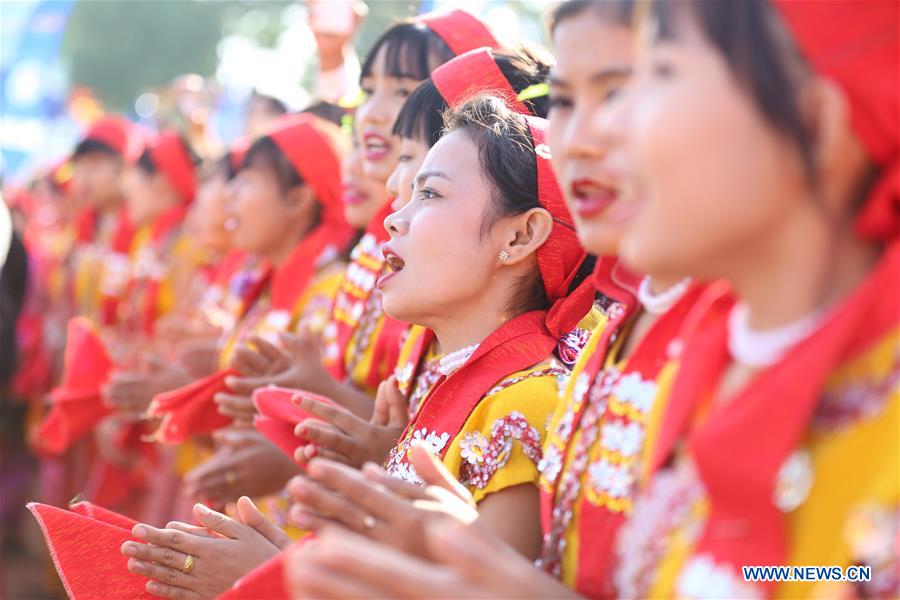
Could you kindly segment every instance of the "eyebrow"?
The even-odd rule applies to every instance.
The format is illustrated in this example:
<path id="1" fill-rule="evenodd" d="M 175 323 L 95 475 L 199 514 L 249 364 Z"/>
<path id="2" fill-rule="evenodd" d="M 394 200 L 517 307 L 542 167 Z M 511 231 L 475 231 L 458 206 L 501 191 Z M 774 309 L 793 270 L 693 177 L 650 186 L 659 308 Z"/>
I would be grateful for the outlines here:
<path id="1" fill-rule="evenodd" d="M 445 173 L 440 171 L 434 170 L 430 170 L 426 171 L 423 171 L 418 174 L 415 179 L 415 185 L 420 185 L 426 180 L 430 177 L 439 177 L 449 181 L 452 179 Z"/>
<path id="2" fill-rule="evenodd" d="M 631 67 L 622 65 L 618 65 L 597 71 L 589 75 L 588 79 L 591 83 L 596 84 L 603 83 L 610 79 L 614 79 L 631 76 L 632 71 Z M 559 77 L 552 70 L 547 80 L 550 85 L 562 87 L 568 87 L 569 83 Z"/>

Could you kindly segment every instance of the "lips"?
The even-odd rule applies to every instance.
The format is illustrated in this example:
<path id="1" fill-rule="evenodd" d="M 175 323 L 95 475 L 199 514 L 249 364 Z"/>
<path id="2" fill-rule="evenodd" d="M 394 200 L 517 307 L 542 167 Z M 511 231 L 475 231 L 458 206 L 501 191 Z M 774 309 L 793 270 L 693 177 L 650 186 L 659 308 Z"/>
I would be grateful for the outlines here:
<path id="1" fill-rule="evenodd" d="M 391 249 L 386 243 L 382 248 L 382 252 L 387 266 L 389 270 L 380 276 L 376 282 L 376 286 L 380 289 L 382 289 L 386 282 L 395 276 L 405 268 L 405 261 Z"/>
<path id="2" fill-rule="evenodd" d="M 573 182 L 570 190 L 573 201 L 573 211 L 582 218 L 590 218 L 596 216 L 605 210 L 619 199 L 619 193 L 616 187 L 604 184 L 592 179 L 580 179 Z"/>
<path id="3" fill-rule="evenodd" d="M 363 192 L 354 186 L 350 185 L 346 185 L 343 189 L 342 198 L 343 203 L 347 205 L 354 205 L 363 203 L 368 199 L 368 195 Z"/>
<path id="4" fill-rule="evenodd" d="M 363 143 L 365 160 L 370 161 L 379 161 L 388 156 L 391 152 L 392 146 L 390 140 L 376 133 L 370 132 L 364 135 L 363 139 Z"/>

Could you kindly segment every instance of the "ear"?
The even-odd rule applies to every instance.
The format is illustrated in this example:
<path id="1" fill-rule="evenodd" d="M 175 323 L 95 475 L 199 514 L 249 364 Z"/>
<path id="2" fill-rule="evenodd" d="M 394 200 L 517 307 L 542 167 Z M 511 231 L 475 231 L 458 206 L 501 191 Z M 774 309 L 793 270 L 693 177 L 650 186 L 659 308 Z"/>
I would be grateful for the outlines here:
<path id="1" fill-rule="evenodd" d="M 861 175 L 866 173 L 869 160 L 861 143 L 852 128 L 849 103 L 842 89 L 830 80 L 816 77 L 808 84 L 803 96 L 803 107 L 810 130 L 813 147 L 814 174 L 817 179 L 819 192 L 823 194 L 823 200 L 837 218 L 850 209 L 850 204 Z"/>
<path id="2" fill-rule="evenodd" d="M 287 216 L 291 218 L 296 218 L 307 215 L 313 210 L 316 200 L 312 187 L 307 184 L 293 186 L 288 192 L 285 198 Z"/>
<path id="3" fill-rule="evenodd" d="M 546 242 L 553 228 L 553 218 L 545 208 L 535 208 L 505 220 L 503 236 L 505 242 L 498 252 L 498 254 L 504 251 L 508 253 L 510 257 L 503 264 L 510 265 L 517 264 L 529 258 Z"/>

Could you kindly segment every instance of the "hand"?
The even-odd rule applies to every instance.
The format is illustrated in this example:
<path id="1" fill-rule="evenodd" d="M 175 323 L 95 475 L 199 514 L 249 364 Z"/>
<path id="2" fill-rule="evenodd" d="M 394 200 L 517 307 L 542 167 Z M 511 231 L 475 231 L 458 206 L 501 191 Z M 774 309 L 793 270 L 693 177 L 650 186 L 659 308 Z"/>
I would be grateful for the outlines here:
<path id="1" fill-rule="evenodd" d="M 335 522 L 356 532 L 414 555 L 426 555 L 425 528 L 428 523 L 449 518 L 463 522 L 471 522 L 477 519 L 478 514 L 470 495 L 445 469 L 435 469 L 436 460 L 422 447 L 415 447 L 416 459 L 429 479 L 436 483 L 425 488 L 392 478 L 374 465 L 367 465 L 362 473 L 343 465 L 318 458 L 310 463 L 308 477 L 296 476 L 288 485 L 288 492 L 297 503 L 290 510 L 291 519 L 300 528 L 319 532 Z"/>
<path id="2" fill-rule="evenodd" d="M 327 70 L 336 68 L 342 64 L 345 50 L 350 46 L 352 39 L 368 12 L 368 7 L 362 2 L 352 2 L 353 22 L 350 31 L 340 34 L 317 31 L 314 16 L 315 4 L 323 0 L 307 0 L 309 7 L 309 25 L 313 32 L 318 51 L 321 70 Z"/>
<path id="3" fill-rule="evenodd" d="M 286 572 L 289 590 L 293 598 L 575 598 L 577 594 L 538 568 L 518 553 L 481 528 L 447 520 L 428 526 L 426 537 L 431 556 L 437 557 L 437 564 L 427 562 L 345 530 L 334 527 L 324 530 L 316 538 L 291 550 L 286 562 Z"/>
<path id="4" fill-rule="evenodd" d="M 295 427 L 295 435 L 309 440 L 310 444 L 299 447 L 295 453 L 294 459 L 303 466 L 316 455 L 360 468 L 367 462 L 382 463 L 399 438 L 408 422 L 408 403 L 396 386 L 396 380 L 393 376 L 379 385 L 373 416 L 369 422 L 345 410 L 327 405 L 314 399 L 298 395 L 295 400 L 302 409 L 324 420 L 306 419 Z"/>
<path id="5" fill-rule="evenodd" d="M 220 507 L 242 495 L 261 496 L 277 492 L 282 489 L 287 481 L 299 471 L 297 465 L 278 448 L 253 429 L 226 429 L 215 433 L 217 448 L 214 456 L 187 474 L 184 479 L 186 494 L 198 501 L 204 501 Z"/>
<path id="6" fill-rule="evenodd" d="M 144 368 L 140 371 L 114 371 L 104 389 L 104 401 L 110 406 L 134 418 L 141 418 L 155 395 L 177 388 L 190 383 L 191 378 L 184 370 L 170 364 L 154 354 L 144 353 L 141 358 Z"/>
<path id="7" fill-rule="evenodd" d="M 137 463 L 140 457 L 136 454 L 127 451 L 121 448 L 119 444 L 120 433 L 131 421 L 123 415 L 114 413 L 100 421 L 94 430 L 94 438 L 99 455 L 110 464 L 124 468 L 131 468 Z"/>
<path id="8" fill-rule="evenodd" d="M 183 599 L 192 598 L 214 598 L 229 589 L 236 580 L 278 553 L 281 549 L 255 527 L 237 521 L 197 503 L 194 507 L 194 516 L 203 527 L 199 528 L 184 523 L 172 522 L 163 530 L 143 524 L 135 525 L 133 535 L 149 544 L 128 541 L 123 544 L 120 552 L 130 557 L 127 569 L 152 580 L 146 586 L 147 591 L 158 597 Z M 186 574 L 181 571 L 188 554 L 194 557 L 194 569 Z M 248 498 L 240 498 L 239 511 L 256 510 Z"/>
<path id="9" fill-rule="evenodd" d="M 195 379 L 203 378 L 213 373 L 216 369 L 218 351 L 217 338 L 207 337 L 192 337 L 181 341 L 175 346 L 176 362 Z"/>
<path id="10" fill-rule="evenodd" d="M 229 362 L 229 366 L 237 371 L 243 377 L 258 377 L 276 374 L 286 370 L 291 366 L 291 355 L 259 336 L 253 335 L 247 342 L 237 346 Z"/>

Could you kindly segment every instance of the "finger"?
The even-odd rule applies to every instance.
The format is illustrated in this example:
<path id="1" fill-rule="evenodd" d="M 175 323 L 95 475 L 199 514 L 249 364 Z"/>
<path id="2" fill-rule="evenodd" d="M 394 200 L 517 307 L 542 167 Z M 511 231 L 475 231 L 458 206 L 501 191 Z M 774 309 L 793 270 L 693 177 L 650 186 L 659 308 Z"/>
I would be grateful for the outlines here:
<path id="1" fill-rule="evenodd" d="M 406 397 L 404 397 L 400 390 L 395 376 L 392 375 L 387 381 L 387 388 L 386 392 L 388 413 L 388 424 L 394 426 L 405 427 L 410 419 L 410 403 Z"/>
<path id="2" fill-rule="evenodd" d="M 334 425 L 343 431 L 352 435 L 363 435 L 369 426 L 368 422 L 363 420 L 344 409 L 326 404 L 313 398 L 305 396 L 301 392 L 295 395 L 292 399 L 301 409 L 314 415 Z"/>
<path id="3" fill-rule="evenodd" d="M 334 462 L 351 465 L 350 459 L 344 455 L 327 448 L 321 448 L 313 444 L 306 444 L 295 449 L 294 460 L 302 466 L 306 465 L 314 458 L 324 458 Z"/>
<path id="4" fill-rule="evenodd" d="M 249 497 L 243 496 L 237 501 L 237 511 L 242 523 L 254 529 L 278 548 L 282 550 L 288 547 L 292 542 L 291 538 L 281 529 L 274 524 L 264 515 L 259 510 Z"/>
<path id="5" fill-rule="evenodd" d="M 185 533 L 213 539 L 218 539 L 222 537 L 210 531 L 204 527 L 200 527 L 177 521 L 171 521 L 166 524 L 166 529 L 172 529 L 185 532 Z"/>
<path id="6" fill-rule="evenodd" d="M 309 476 L 353 503 L 359 511 L 375 517 L 379 520 L 391 524 L 402 520 L 411 508 L 409 502 L 401 498 L 392 492 L 366 478 L 359 471 L 348 466 L 317 458 L 311 462 L 307 470 Z"/>
<path id="7" fill-rule="evenodd" d="M 447 469 L 439 459 L 420 443 L 414 442 L 411 446 L 409 452 L 410 461 L 419 476 L 426 484 L 443 488 L 459 498 L 469 503 L 474 504 L 471 494 Z"/>
<path id="8" fill-rule="evenodd" d="M 168 547 L 160 547 L 128 541 L 121 546 L 121 552 L 126 556 L 132 557 L 145 562 L 150 562 L 159 564 L 180 570 L 184 565 L 186 558 L 186 554 Z"/>
<path id="9" fill-rule="evenodd" d="M 304 346 L 302 340 L 296 335 L 286 332 L 279 332 L 278 339 L 285 351 L 294 359 L 302 358 L 303 356 Z"/>
<path id="10" fill-rule="evenodd" d="M 375 425 L 384 427 L 388 425 L 390 416 L 387 393 L 387 381 L 382 381 L 378 386 L 375 399 L 372 416 L 370 422 Z"/>
<path id="11" fill-rule="evenodd" d="M 232 539 L 238 539 L 242 537 L 246 531 L 245 526 L 231 518 L 223 514 L 208 508 L 204 504 L 196 503 L 193 508 L 193 513 L 198 522 L 211 531 L 215 532 Z"/>
<path id="12" fill-rule="evenodd" d="M 199 537 L 188 534 L 184 532 L 175 530 L 159 529 L 146 524 L 137 524 L 132 530 L 133 535 L 143 541 L 162 547 L 168 547 L 183 553 L 192 555 L 203 554 L 203 545 Z"/>
<path id="13" fill-rule="evenodd" d="M 430 498 L 425 487 L 415 484 L 390 476 L 377 465 L 373 463 L 367 463 L 362 470 L 363 475 L 371 481 L 384 487 L 393 493 L 403 498 L 414 500 L 427 500 Z"/>
<path id="14" fill-rule="evenodd" d="M 146 583 L 146 590 L 154 596 L 176 600 L 191 600 L 201 598 L 201 596 L 192 590 L 170 585 L 154 581 Z"/>
<path id="15" fill-rule="evenodd" d="M 272 372 L 276 366 L 281 367 L 287 365 L 288 361 L 288 357 L 284 351 L 260 336 L 255 335 L 251 337 L 250 341 L 256 348 L 260 355 L 264 357 L 268 362 L 267 372 Z M 283 369 L 277 368 L 278 372 Z"/>
<path id="16" fill-rule="evenodd" d="M 271 376 L 247 377 L 240 377 L 230 376 L 225 379 L 224 383 L 231 392 L 240 395 L 250 396 L 257 388 L 265 387 L 271 383 Z"/>
<path id="17" fill-rule="evenodd" d="M 240 373 L 246 375 L 264 374 L 269 364 L 266 358 L 246 345 L 240 345 L 235 348 L 229 365 Z"/>
<path id="18" fill-rule="evenodd" d="M 288 570 L 289 575 L 288 584 L 290 588 L 292 598 L 338 599 L 353 598 L 385 598 L 390 596 L 370 585 L 353 581 L 342 575 L 334 574 L 329 571 L 321 569 L 313 569 L 308 565 L 298 564 L 292 569 Z"/>
<path id="19" fill-rule="evenodd" d="M 303 438 L 316 445 L 320 449 L 329 449 L 341 454 L 349 456 L 352 452 L 355 444 L 352 438 L 343 433 L 334 426 L 327 423 L 320 422 L 310 419 L 306 419 L 295 428 L 295 436 Z"/>
<path id="20" fill-rule="evenodd" d="M 453 567 L 466 574 L 469 580 L 484 582 L 489 582 L 527 571 L 533 564 L 483 527 L 479 528 L 477 524 L 463 524 L 446 518 L 426 523 L 426 544 L 437 561 Z"/>
<path id="21" fill-rule="evenodd" d="M 222 392 L 220 392 L 214 395 L 214 401 L 218 406 L 219 412 L 228 416 L 246 416 L 255 414 L 255 408 L 250 397 Z"/>
<path id="22" fill-rule="evenodd" d="M 145 562 L 131 557 L 126 565 L 129 571 L 163 583 L 179 587 L 188 587 L 193 577 L 183 573 L 178 569 L 156 564 Z"/>
<path id="23" fill-rule="evenodd" d="M 372 528 L 372 517 L 354 504 L 317 483 L 301 477 L 295 477 L 288 485 L 288 492 L 294 500 L 310 511 L 322 516 L 331 518 L 357 531 L 366 531 Z"/>

